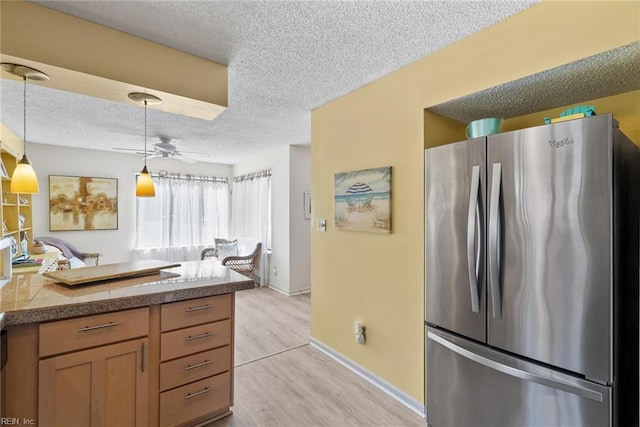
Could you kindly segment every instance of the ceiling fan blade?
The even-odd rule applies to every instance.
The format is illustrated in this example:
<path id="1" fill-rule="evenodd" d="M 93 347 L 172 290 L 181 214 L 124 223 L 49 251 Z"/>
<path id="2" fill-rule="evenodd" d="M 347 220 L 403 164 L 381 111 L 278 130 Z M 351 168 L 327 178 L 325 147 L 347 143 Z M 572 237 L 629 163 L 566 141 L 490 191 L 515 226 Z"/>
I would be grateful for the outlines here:
<path id="1" fill-rule="evenodd" d="M 111 148 L 114 150 L 125 151 L 133 151 L 137 152 L 141 151 L 138 149 L 124 148 L 116 147 Z"/>
<path id="2" fill-rule="evenodd" d="M 177 155 L 176 157 L 180 160 L 187 163 L 192 164 L 196 163 L 198 161 L 196 160 L 191 158 L 182 154 L 183 153 L 176 153 Z"/>
<path id="3" fill-rule="evenodd" d="M 155 144 L 153 148 L 154 148 L 155 151 L 166 153 L 171 153 L 177 151 L 174 149 L 160 146 L 157 144 Z"/>
<path id="4" fill-rule="evenodd" d="M 177 152 L 180 153 L 182 155 L 187 155 L 194 158 L 197 157 L 209 157 L 209 153 L 197 152 L 181 151 Z"/>

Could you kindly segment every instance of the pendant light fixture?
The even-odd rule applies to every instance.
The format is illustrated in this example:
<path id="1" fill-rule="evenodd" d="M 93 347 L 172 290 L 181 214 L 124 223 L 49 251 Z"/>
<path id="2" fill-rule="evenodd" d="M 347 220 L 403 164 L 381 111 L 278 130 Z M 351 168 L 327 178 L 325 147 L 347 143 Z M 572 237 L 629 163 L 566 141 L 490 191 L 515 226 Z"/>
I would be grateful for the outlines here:
<path id="1" fill-rule="evenodd" d="M 158 104 L 162 102 L 162 100 L 156 96 L 144 93 L 134 92 L 128 94 L 129 98 L 137 102 L 143 102 L 144 104 L 144 150 L 144 166 L 137 180 L 136 189 L 136 197 L 155 197 L 155 188 L 150 173 L 147 168 L 146 162 L 147 156 L 147 104 Z"/>
<path id="2" fill-rule="evenodd" d="M 27 102 L 26 97 L 27 80 L 40 81 L 45 81 L 49 80 L 49 76 L 40 71 L 27 66 L 10 63 L 2 63 L 0 66 L 5 71 L 23 79 L 23 155 L 13 172 L 11 179 L 10 188 L 11 193 L 33 194 L 39 192 L 38 180 L 34 170 L 26 155 L 26 106 Z"/>

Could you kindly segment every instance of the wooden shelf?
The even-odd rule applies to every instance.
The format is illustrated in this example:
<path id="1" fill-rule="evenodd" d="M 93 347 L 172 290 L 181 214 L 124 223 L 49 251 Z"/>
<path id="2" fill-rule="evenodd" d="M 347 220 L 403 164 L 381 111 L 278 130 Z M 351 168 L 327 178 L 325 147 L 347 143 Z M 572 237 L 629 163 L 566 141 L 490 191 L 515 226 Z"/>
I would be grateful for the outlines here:
<path id="1" fill-rule="evenodd" d="M 0 176 L 0 182 L 2 189 L 2 198 L 5 202 L 1 203 L 0 216 L 0 220 L 9 230 L 3 232 L 1 236 L 13 236 L 19 243 L 27 233 L 28 242 L 27 253 L 31 251 L 33 247 L 33 239 L 36 235 L 32 230 L 32 199 L 30 194 L 14 194 L 10 192 L 11 176 L 15 169 L 18 162 L 18 153 L 22 152 L 23 142 L 14 134 L 12 138 L 8 138 L 10 131 L 2 125 L 3 135 L 8 137 L 0 142 L 0 159 L 6 170 L 7 176 Z M 18 252 L 16 256 L 23 255 L 20 244 L 18 244 Z M 20 223 L 28 226 L 17 228 Z M 23 218 L 24 222 L 19 221 Z"/>

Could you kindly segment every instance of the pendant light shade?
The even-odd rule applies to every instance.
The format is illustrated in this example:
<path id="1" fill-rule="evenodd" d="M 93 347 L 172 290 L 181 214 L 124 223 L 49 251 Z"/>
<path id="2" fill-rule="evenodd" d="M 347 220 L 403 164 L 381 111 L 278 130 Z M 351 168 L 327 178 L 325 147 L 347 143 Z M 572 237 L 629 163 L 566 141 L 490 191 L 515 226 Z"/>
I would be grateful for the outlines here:
<path id="1" fill-rule="evenodd" d="M 23 65 L 8 63 L 1 63 L 2 70 L 19 77 L 23 78 L 23 130 L 24 152 L 11 177 L 10 190 L 11 193 L 33 194 L 39 192 L 39 186 L 37 177 L 33 168 L 26 156 L 26 106 L 27 102 L 26 97 L 27 79 L 37 81 L 46 81 L 50 79 L 46 74 L 38 70 Z"/>
<path id="2" fill-rule="evenodd" d="M 140 101 L 144 102 L 144 110 L 145 114 L 144 123 L 144 144 L 144 166 L 137 179 L 136 188 L 136 197 L 155 197 L 155 190 L 154 185 L 146 164 L 147 152 L 147 106 L 149 103 L 154 104 L 158 104 L 163 101 L 159 98 L 150 94 L 134 92 L 135 93 L 129 93 L 129 98 L 135 101 L 140 102 Z"/>
<path id="3" fill-rule="evenodd" d="M 29 193 L 34 194 L 39 192 L 39 186 L 37 177 L 33 168 L 25 154 L 23 156 L 16 167 L 11 178 L 10 189 L 10 193 Z"/>
<path id="4" fill-rule="evenodd" d="M 136 189 L 136 197 L 155 197 L 155 190 L 153 182 L 145 164 L 137 180 Z"/>

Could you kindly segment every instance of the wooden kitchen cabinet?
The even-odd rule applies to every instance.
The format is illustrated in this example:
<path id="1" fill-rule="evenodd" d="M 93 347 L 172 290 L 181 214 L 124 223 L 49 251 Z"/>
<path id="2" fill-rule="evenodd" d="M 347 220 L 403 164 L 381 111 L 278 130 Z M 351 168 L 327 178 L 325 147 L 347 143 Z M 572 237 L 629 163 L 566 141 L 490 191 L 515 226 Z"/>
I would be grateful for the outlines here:
<path id="1" fill-rule="evenodd" d="M 231 293 L 168 303 L 34 324 L 9 326 L 9 369 L 7 373 L 8 390 L 2 398 L 5 403 L 2 416 L 33 419 L 39 426 L 85 427 L 92 426 L 196 426 L 231 414 L 230 408 L 233 404 L 233 367 L 235 295 Z"/>
<path id="2" fill-rule="evenodd" d="M 40 358 L 103 345 L 136 338 L 148 336 L 149 332 L 149 311 L 147 307 L 135 309 L 101 314 L 39 324 L 39 354 Z"/>
<path id="3" fill-rule="evenodd" d="M 192 425 L 192 420 L 202 418 L 202 416 L 214 412 L 218 412 L 222 409 L 228 410 L 230 399 L 230 374 L 227 370 L 227 372 L 192 383 L 176 389 L 161 393 L 160 398 L 160 425 L 165 426 Z"/>
<path id="4" fill-rule="evenodd" d="M 138 339 L 57 356 L 41 360 L 39 364 L 39 390 L 38 425 L 42 427 L 53 426 L 117 426 L 146 427 L 148 423 L 149 391 L 149 375 L 147 355 L 148 338 Z"/>
<path id="5" fill-rule="evenodd" d="M 163 427 L 198 424 L 201 420 L 216 418 L 230 413 L 229 409 L 232 403 L 233 361 L 233 347 L 232 343 L 233 329 L 232 315 L 233 311 L 233 298 L 231 294 L 216 296 L 161 305 L 160 386 L 159 425 Z"/>
<path id="6" fill-rule="evenodd" d="M 100 314 L 39 324 L 38 426 L 120 426 L 143 427 L 148 426 L 149 406 L 149 363 L 148 359 L 149 309 L 145 307 L 130 310 Z"/>

